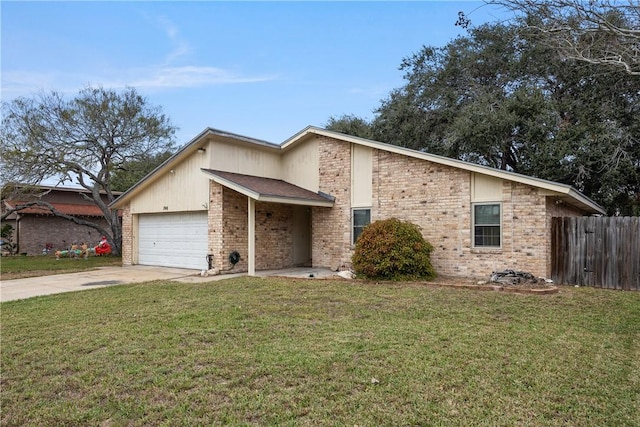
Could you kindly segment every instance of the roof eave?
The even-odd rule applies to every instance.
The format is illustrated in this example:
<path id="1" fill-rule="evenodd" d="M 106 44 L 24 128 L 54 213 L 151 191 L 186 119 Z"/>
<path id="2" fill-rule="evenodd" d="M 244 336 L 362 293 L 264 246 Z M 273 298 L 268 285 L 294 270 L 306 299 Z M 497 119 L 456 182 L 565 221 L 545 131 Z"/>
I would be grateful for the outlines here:
<path id="1" fill-rule="evenodd" d="M 197 150 L 202 142 L 207 140 L 211 137 L 217 137 L 247 143 L 267 149 L 276 150 L 280 150 L 280 146 L 270 142 L 241 135 L 212 128 L 207 127 L 192 139 L 169 158 L 149 173 L 125 192 L 116 200 L 110 204 L 110 208 L 120 208 L 136 194 L 154 181 L 154 177 L 159 177 L 162 170 L 170 169 L 174 165 L 188 156 Z"/>
<path id="2" fill-rule="evenodd" d="M 468 171 L 524 184 L 567 195 L 574 200 L 574 204 L 588 212 L 606 215 L 606 211 L 595 202 L 576 190 L 571 186 L 508 171 L 504 171 L 486 166 L 476 164 L 397 146 L 328 130 L 312 126 L 307 127 L 288 139 L 281 146 L 284 150 L 314 135 L 319 135 L 343 140 L 349 142 L 398 154 L 412 157 Z"/>
<path id="3" fill-rule="evenodd" d="M 585 207 L 589 209 L 594 213 L 602 215 L 608 215 L 605 209 L 592 200 L 576 190 L 571 187 L 567 194 L 573 199 L 577 201 Z"/>
<path id="4" fill-rule="evenodd" d="M 334 206 L 334 202 L 329 200 L 325 201 L 321 201 L 310 199 L 295 198 L 279 196 L 267 195 L 261 195 L 255 200 L 259 201 L 275 203 L 285 204 L 306 206 L 321 207 L 326 207 L 330 208 Z"/>
<path id="5" fill-rule="evenodd" d="M 207 174 L 211 180 L 217 183 L 255 200 L 258 201 L 287 204 L 308 206 L 327 207 L 334 207 L 334 201 L 327 199 L 326 201 L 302 198 L 294 197 L 277 196 L 270 194 L 265 194 L 254 191 L 246 187 L 212 173 L 206 170 L 201 169 L 203 173 Z"/>

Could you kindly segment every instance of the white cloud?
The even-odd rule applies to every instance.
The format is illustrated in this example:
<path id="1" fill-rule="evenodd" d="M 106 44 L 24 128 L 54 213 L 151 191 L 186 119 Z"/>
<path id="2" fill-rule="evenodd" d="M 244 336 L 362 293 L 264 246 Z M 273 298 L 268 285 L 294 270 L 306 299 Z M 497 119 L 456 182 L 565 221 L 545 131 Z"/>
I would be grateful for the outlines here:
<path id="1" fill-rule="evenodd" d="M 64 82 L 69 80 L 70 75 L 52 71 L 45 72 L 21 70 L 3 70 L 2 75 L 1 94 L 3 100 L 23 96 L 32 96 L 42 91 L 49 91 L 53 90 L 63 93 L 75 91 L 83 85 L 68 84 Z"/>
<path id="2" fill-rule="evenodd" d="M 252 83 L 274 80 L 274 76 L 244 76 L 222 69 L 214 67 L 185 66 L 181 67 L 166 67 L 155 70 L 149 70 L 148 75 L 142 76 L 127 84 L 139 88 L 165 88 L 196 87 L 227 84 Z"/>
<path id="3" fill-rule="evenodd" d="M 127 69 L 110 69 L 102 67 L 98 70 L 86 69 L 69 73 L 62 70 L 3 70 L 1 86 L 1 98 L 6 100 L 20 96 L 32 96 L 41 91 L 47 92 L 53 90 L 64 93 L 73 93 L 89 85 L 100 85 L 106 88 L 121 88 L 129 86 L 144 90 L 155 90 L 204 87 L 218 85 L 256 83 L 275 80 L 276 76 L 262 75 L 245 75 L 236 71 L 213 66 L 185 65 L 174 65 L 179 62 L 185 64 L 192 51 L 190 44 L 182 36 L 178 27 L 168 17 L 160 16 L 154 19 L 170 41 L 170 51 L 155 64 L 145 67 L 135 67 Z"/>
<path id="4" fill-rule="evenodd" d="M 165 66 L 172 63 L 176 60 L 191 53 L 192 49 L 189 43 L 181 35 L 178 27 L 170 20 L 164 16 L 159 16 L 157 19 L 158 24 L 163 30 L 173 45 L 172 50 L 167 55 L 164 61 Z"/>
<path id="5" fill-rule="evenodd" d="M 388 94 L 389 90 L 388 86 L 378 85 L 367 87 L 354 87 L 347 90 L 348 94 L 359 95 L 363 95 L 369 98 L 378 98 L 384 96 Z"/>
<path id="6" fill-rule="evenodd" d="M 220 85 L 256 83 L 275 80 L 277 76 L 261 75 L 242 75 L 228 70 L 207 66 L 184 66 L 180 67 L 152 67 L 119 72 L 106 73 L 102 75 L 72 74 L 57 72 L 18 71 L 5 71 L 2 76 L 1 95 L 3 100 L 8 100 L 21 96 L 32 96 L 41 91 L 49 92 L 53 90 L 63 93 L 72 93 L 91 85 L 100 85 L 106 88 L 123 88 L 128 86 L 143 90 L 154 90 L 204 87 Z"/>

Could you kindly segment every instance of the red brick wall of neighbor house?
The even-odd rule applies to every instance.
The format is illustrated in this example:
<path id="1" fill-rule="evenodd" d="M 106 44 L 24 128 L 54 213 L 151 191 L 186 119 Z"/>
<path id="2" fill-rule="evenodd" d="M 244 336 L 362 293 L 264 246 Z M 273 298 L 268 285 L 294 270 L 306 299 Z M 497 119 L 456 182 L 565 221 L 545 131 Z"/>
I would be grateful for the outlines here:
<path id="1" fill-rule="evenodd" d="M 97 245 L 102 235 L 96 230 L 87 226 L 79 225 L 59 217 L 35 215 L 26 215 L 19 220 L 20 234 L 19 253 L 26 253 L 30 255 L 35 255 L 42 254 L 45 247 L 50 244 L 53 250 L 62 250 L 67 249 L 74 243 L 80 244 L 84 242 L 90 245 Z M 87 218 L 81 218 L 101 225 L 106 228 L 109 228 L 106 222 L 103 218 L 89 217 Z"/>
<path id="2" fill-rule="evenodd" d="M 335 197 L 335 203 L 332 209 L 316 207 L 312 208 L 312 263 L 314 267 L 329 267 L 335 270 L 344 264 L 350 263 L 352 251 L 351 246 L 351 150 L 350 143 L 325 137 L 319 137 L 319 190 Z"/>
<path id="3" fill-rule="evenodd" d="M 130 204 L 123 207 L 122 218 L 122 262 L 124 266 L 128 266 L 132 265 L 133 257 L 133 219 L 130 210 Z"/>

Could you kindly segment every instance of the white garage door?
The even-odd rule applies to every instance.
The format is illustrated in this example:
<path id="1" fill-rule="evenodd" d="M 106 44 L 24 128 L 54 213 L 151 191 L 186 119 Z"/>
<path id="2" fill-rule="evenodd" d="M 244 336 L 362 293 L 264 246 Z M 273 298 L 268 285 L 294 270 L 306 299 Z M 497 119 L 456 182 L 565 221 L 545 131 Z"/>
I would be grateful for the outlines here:
<path id="1" fill-rule="evenodd" d="M 138 260 L 139 264 L 194 269 L 207 269 L 207 217 L 206 213 L 186 213 L 172 214 L 140 215 L 138 224 L 139 232 L 139 252 Z"/>

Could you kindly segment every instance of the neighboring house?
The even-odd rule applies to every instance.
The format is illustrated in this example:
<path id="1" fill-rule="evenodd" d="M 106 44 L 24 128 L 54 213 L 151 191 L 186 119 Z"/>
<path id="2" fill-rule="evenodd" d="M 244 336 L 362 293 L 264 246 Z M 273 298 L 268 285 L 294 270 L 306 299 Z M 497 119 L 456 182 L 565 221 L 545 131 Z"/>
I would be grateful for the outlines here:
<path id="1" fill-rule="evenodd" d="M 253 273 L 257 270 L 303 266 L 338 268 L 349 265 L 357 236 L 369 222 L 394 216 L 418 224 L 427 240 L 433 245 L 432 262 L 438 274 L 458 276 L 487 276 L 494 270 L 510 269 L 525 270 L 541 276 L 550 275 L 551 218 L 555 216 L 579 216 L 606 213 L 599 205 L 569 186 L 312 127 L 308 127 L 279 145 L 210 128 L 205 130 L 173 156 L 119 198 L 112 206 L 123 209 L 123 263 L 206 269 L 209 261 L 215 270 Z"/>
<path id="2" fill-rule="evenodd" d="M 13 226 L 13 242 L 17 244 L 17 253 L 32 255 L 42 254 L 51 251 L 68 249 L 73 244 L 79 244 L 83 242 L 93 246 L 100 241 L 101 235 L 96 229 L 86 226 L 77 224 L 64 218 L 54 216 L 48 208 L 39 206 L 31 206 L 14 213 L 3 222 Z M 21 204 L 35 200 L 41 200 L 49 203 L 59 212 L 102 225 L 106 230 L 110 228 L 107 223 L 100 208 L 93 202 L 84 198 L 82 194 L 90 194 L 87 190 L 79 188 L 72 188 L 41 186 L 31 187 L 32 196 L 19 196 L 21 200 L 3 200 L 3 209 L 11 209 Z M 107 199 L 104 195 L 103 199 L 107 204 Z"/>

